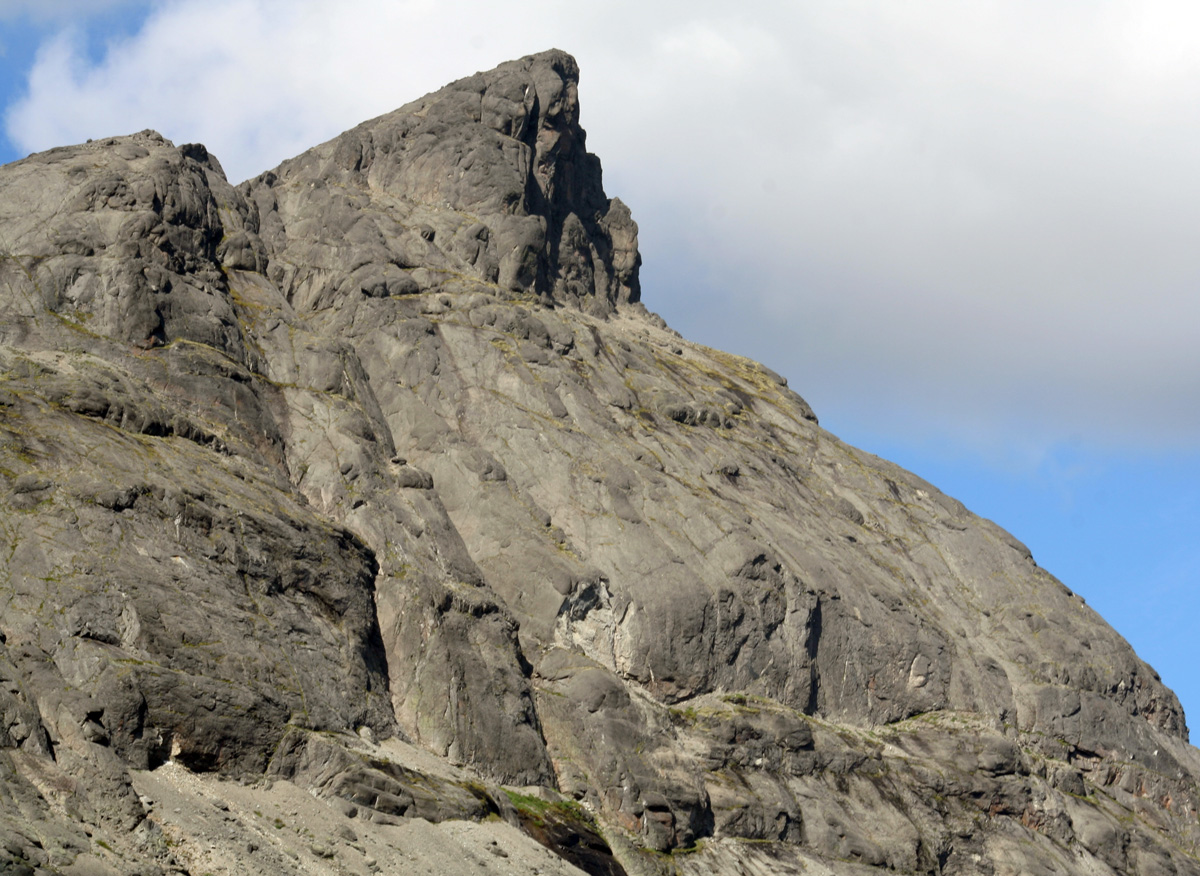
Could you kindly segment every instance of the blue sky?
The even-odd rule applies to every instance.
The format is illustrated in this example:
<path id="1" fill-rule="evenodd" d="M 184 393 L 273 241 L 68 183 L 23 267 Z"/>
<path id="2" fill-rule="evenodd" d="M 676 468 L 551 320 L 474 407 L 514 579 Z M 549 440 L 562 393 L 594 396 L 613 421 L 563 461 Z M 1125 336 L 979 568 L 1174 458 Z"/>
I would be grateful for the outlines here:
<path id="1" fill-rule="evenodd" d="M 1200 615 L 1200 294 L 1200 153 L 1200 12 L 1183 2 L 1014 0 L 1004 3 L 766 0 L 738 8 L 703 0 L 680 6 L 619 0 L 596 4 L 526 0 L 521 17 L 496 4 L 423 0 L 161 0 L 0 0 L 0 161 L 34 150 L 152 127 L 176 142 L 204 141 L 235 182 L 462 75 L 552 45 L 573 52 L 582 64 L 582 120 L 605 167 L 607 191 L 629 203 L 641 228 L 644 302 L 692 340 L 751 356 L 784 374 L 838 436 L 909 468 L 1024 540 L 1042 565 L 1087 599 L 1158 670 L 1192 715 L 1200 715 L 1196 623 Z"/>

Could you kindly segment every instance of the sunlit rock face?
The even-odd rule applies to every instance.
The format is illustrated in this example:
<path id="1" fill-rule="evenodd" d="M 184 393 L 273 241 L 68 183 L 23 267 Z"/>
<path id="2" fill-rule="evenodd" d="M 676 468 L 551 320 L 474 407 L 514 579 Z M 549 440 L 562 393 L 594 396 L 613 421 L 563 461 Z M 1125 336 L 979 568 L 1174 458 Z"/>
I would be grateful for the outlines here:
<path id="1" fill-rule="evenodd" d="M 455 278 L 475 280 L 492 293 L 521 295 L 547 305 L 571 305 L 600 317 L 639 299 L 637 229 L 627 206 L 603 193 L 599 159 L 586 151 L 577 95 L 578 67 L 568 54 L 551 51 L 463 79 L 436 93 L 362 125 L 256 179 L 241 189 L 258 205 L 272 249 L 271 277 L 300 312 L 335 307 L 350 294 L 384 297 L 433 291 Z"/>
<path id="2" fill-rule="evenodd" d="M 177 146 L 150 132 L 53 150 L 0 169 L 0 870 L 197 873 L 224 868 L 358 872 L 419 866 L 457 848 L 445 872 L 625 872 L 1194 873 L 1199 763 L 1174 694 L 1081 599 L 1038 567 L 1019 541 L 905 470 L 839 442 L 777 374 L 751 361 L 686 342 L 639 303 L 637 228 L 626 205 L 608 197 L 579 121 L 578 66 L 554 50 L 474 75 L 354 129 L 235 188 L 202 145 Z"/>

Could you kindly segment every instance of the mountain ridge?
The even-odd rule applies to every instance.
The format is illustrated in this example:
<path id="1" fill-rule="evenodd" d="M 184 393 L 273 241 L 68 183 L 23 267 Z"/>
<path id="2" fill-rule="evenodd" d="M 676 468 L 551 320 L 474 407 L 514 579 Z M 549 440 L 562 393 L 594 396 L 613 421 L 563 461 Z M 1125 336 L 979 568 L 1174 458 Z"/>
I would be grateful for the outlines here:
<path id="1" fill-rule="evenodd" d="M 832 437 L 782 378 L 757 363 L 687 342 L 642 306 L 636 224 L 622 201 L 608 197 L 579 123 L 576 62 L 554 50 L 474 75 L 349 131 L 235 187 L 203 145 L 173 146 L 152 132 L 44 152 L 0 169 L 0 265 L 5 571 L 0 579 L 6 828 L 14 867 L 200 870 L 254 861 L 247 842 L 316 867 L 370 870 L 355 844 L 383 848 L 416 817 L 442 825 L 499 816 L 514 851 L 532 836 L 590 872 L 710 872 L 767 867 L 786 872 L 1195 872 L 1197 760 L 1175 695 L 1081 599 L 1035 564 L 1022 543 L 920 479 Z M 358 840 L 261 832 L 247 811 L 204 837 L 144 797 L 220 793 L 220 781 L 239 780 L 269 802 L 272 783 L 311 790 Z"/>

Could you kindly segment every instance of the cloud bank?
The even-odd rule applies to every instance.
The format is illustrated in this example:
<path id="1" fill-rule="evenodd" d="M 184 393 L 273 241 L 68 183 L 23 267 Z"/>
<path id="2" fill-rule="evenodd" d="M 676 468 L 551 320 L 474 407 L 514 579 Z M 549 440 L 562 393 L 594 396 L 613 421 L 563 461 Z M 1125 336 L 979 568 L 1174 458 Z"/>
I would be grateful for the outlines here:
<path id="1" fill-rule="evenodd" d="M 28 150 L 153 127 L 177 142 L 203 141 L 238 180 L 474 70 L 553 45 L 575 53 L 582 67 L 581 100 L 590 148 L 605 160 L 607 190 L 629 202 L 642 228 L 645 302 L 688 336 L 754 356 L 787 375 L 829 425 L 913 435 L 953 434 L 968 442 L 1047 445 L 1074 437 L 1121 446 L 1200 447 L 1200 256 L 1192 238 L 1200 222 L 1200 175 L 1196 156 L 1200 10 L 1178 2 L 889 3 L 882 0 L 824 3 L 688 4 L 526 2 L 520 6 L 384 0 L 177 0 L 156 5 L 136 34 L 89 55 L 78 33 L 66 29 L 42 45 L 25 96 L 6 116 L 8 135 Z"/>

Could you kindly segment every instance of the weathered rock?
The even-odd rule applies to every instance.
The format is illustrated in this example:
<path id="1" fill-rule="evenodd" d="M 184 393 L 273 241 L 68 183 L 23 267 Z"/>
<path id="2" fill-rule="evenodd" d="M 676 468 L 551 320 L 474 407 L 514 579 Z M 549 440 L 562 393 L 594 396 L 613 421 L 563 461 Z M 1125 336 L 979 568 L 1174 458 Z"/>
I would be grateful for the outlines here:
<path id="1" fill-rule="evenodd" d="M 266 218 L 262 232 L 275 254 L 274 280 L 301 312 L 339 306 L 349 294 L 388 297 L 435 289 L 464 274 L 509 292 L 532 293 L 544 299 L 580 306 L 600 315 L 639 298 L 637 228 L 626 205 L 602 192 L 598 159 L 586 151 L 584 130 L 578 125 L 577 66 L 569 54 L 552 52 L 510 63 L 451 84 L 443 90 L 362 125 L 242 186 Z"/>
<path id="2" fill-rule="evenodd" d="M 50 151 L 0 169 L 0 701 L 0 870 L 167 872 L 241 866 L 276 874 L 305 866 L 370 873 L 389 829 L 422 842 L 455 820 L 499 817 L 588 872 L 1197 873 L 1199 761 L 1174 694 L 1084 602 L 1036 565 L 1023 544 L 913 475 L 836 440 L 781 377 L 753 362 L 685 342 L 640 305 L 636 226 L 623 203 L 608 197 L 578 121 L 577 68 L 569 55 L 549 51 L 470 77 L 338 137 L 235 189 L 202 145 L 176 147 L 151 132 Z M 251 808 L 164 813 L 147 791 L 196 807 L 210 784 L 235 779 L 309 789 L 323 800 L 303 832 Z M 468 872 L 527 872 L 539 858 L 521 845 L 489 851 Z M 325 827 L 354 817 L 350 838 Z"/>

